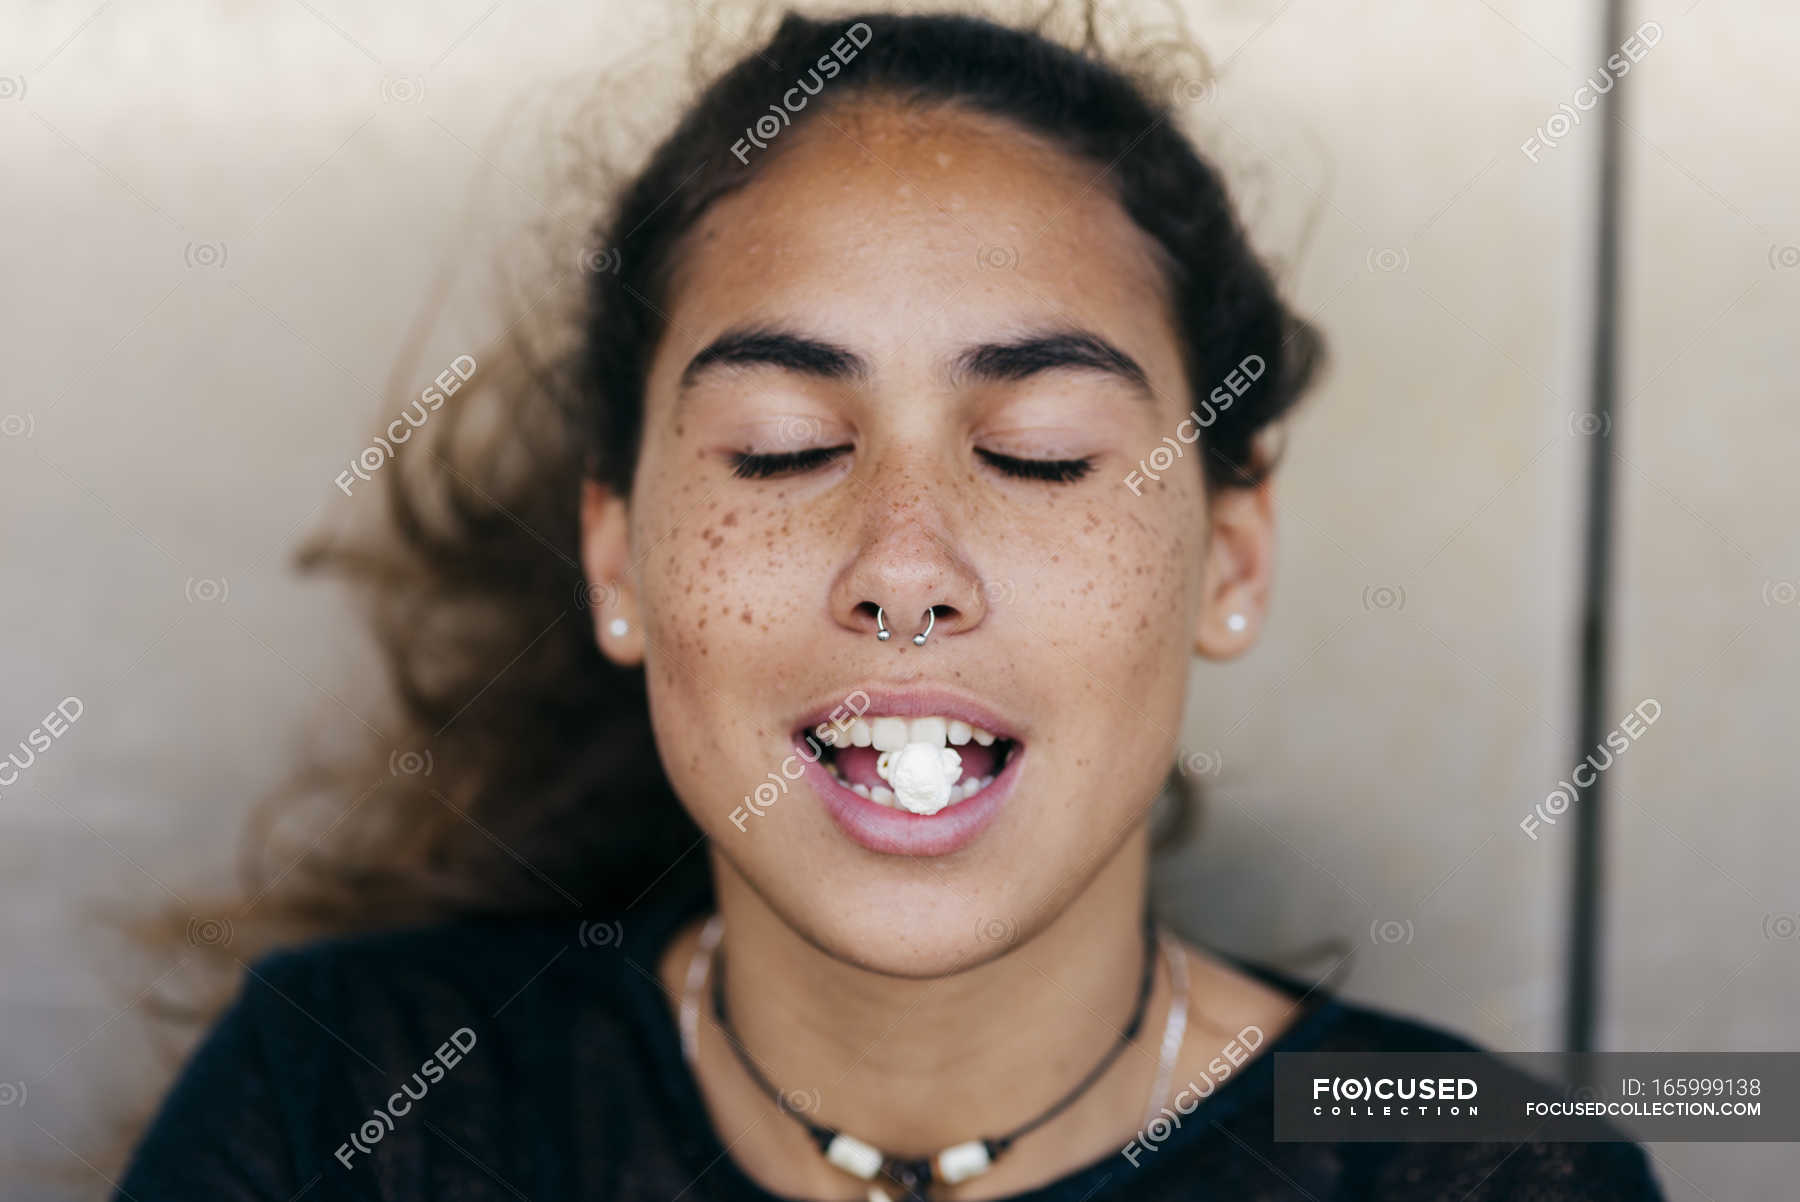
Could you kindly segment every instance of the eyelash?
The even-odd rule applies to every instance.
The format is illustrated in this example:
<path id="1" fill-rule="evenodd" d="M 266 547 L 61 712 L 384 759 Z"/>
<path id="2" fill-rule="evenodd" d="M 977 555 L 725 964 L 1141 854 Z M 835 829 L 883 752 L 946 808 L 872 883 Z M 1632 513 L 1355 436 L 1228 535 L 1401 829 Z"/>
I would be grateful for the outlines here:
<path id="1" fill-rule="evenodd" d="M 1091 457 L 1061 460 L 1042 460 L 1022 459 L 978 449 L 977 453 L 991 465 L 1013 477 L 1057 483 L 1072 483 L 1084 477 L 1092 470 L 1094 463 Z"/>
<path id="2" fill-rule="evenodd" d="M 736 452 L 731 456 L 734 476 L 743 479 L 760 479 L 810 470 L 823 465 L 850 448 L 846 445 L 774 454 L 759 454 Z M 1092 458 L 1057 460 L 1020 459 L 977 448 L 977 453 L 993 467 L 1016 478 L 1058 483 L 1072 483 L 1086 476 L 1094 467 Z"/>
<path id="3" fill-rule="evenodd" d="M 847 445 L 773 454 L 732 453 L 733 474 L 739 478 L 756 479 L 812 469 L 821 466 L 849 448 Z"/>

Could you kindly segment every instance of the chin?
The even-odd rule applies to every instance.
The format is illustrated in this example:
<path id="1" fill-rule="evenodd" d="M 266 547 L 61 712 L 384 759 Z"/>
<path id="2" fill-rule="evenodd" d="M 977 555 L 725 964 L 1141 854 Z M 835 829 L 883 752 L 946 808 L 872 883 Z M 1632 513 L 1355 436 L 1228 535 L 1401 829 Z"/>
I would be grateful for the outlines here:
<path id="1" fill-rule="evenodd" d="M 823 899 L 791 923 L 805 937 L 832 957 L 870 972 L 906 979 L 944 978 L 965 972 L 999 958 L 1040 929 L 1044 920 L 1034 917 L 1029 923 L 1010 910 L 1002 918 L 993 907 L 945 896 L 941 885 L 925 885 L 920 892 L 933 894 L 909 906 L 896 905 L 891 890 L 884 899 L 851 897 L 849 910 L 839 908 L 840 898 L 827 911 Z"/>

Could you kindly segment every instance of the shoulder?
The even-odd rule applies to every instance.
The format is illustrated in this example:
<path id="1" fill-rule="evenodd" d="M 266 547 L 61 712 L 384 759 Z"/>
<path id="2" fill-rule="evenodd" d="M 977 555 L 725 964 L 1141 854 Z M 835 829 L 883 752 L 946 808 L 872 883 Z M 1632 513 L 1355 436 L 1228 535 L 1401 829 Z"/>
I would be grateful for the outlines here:
<path id="1" fill-rule="evenodd" d="M 1344 1143 L 1311 1147 L 1336 1165 L 1337 1198 L 1411 1202 L 1445 1199 L 1485 1202 L 1531 1198 L 1537 1202 L 1659 1202 L 1663 1199 L 1644 1148 L 1625 1139 L 1615 1142 L 1560 1143 L 1538 1142 L 1430 1142 Z M 1272 1037 L 1268 1050 L 1340 1053 L 1401 1052 L 1467 1053 L 1498 1061 L 1495 1052 L 1448 1028 L 1375 1005 L 1359 1004 L 1285 974 L 1238 960 L 1235 967 L 1304 1012 L 1285 1032 Z M 1266 1111 L 1252 1122 L 1258 1135 L 1269 1136 Z M 1281 1149 L 1298 1145 L 1269 1144 L 1268 1152 L 1279 1161 Z"/>
<path id="2" fill-rule="evenodd" d="M 1469 1202 L 1511 1202 L 1528 1198 L 1534 1202 L 1665 1202 L 1643 1148 L 1630 1142 L 1561 1143 L 1533 1142 L 1519 1143 L 1466 1142 L 1345 1145 L 1347 1161 L 1363 1160 L 1362 1188 L 1353 1196 L 1395 1202 L 1459 1199 Z"/>
<path id="3" fill-rule="evenodd" d="M 1226 998 L 1237 1017 L 1251 1016 L 1270 1045 L 1296 1043 L 1292 1050 L 1327 1052 L 1467 1052 L 1489 1055 L 1486 1049 L 1449 1029 L 1378 1006 L 1353 1002 L 1330 988 L 1325 982 L 1313 982 L 1251 960 L 1201 949 L 1192 958 L 1196 968 L 1190 985 L 1195 994 Z"/>
<path id="4" fill-rule="evenodd" d="M 1410 1052 L 1457 1052 L 1492 1056 L 1490 1050 L 1451 1029 L 1378 1006 L 1355 1003 L 1334 995 L 1333 1000 L 1339 1015 L 1329 1034 L 1317 1050 L 1339 1052 L 1365 1051 Z"/>
<path id="5" fill-rule="evenodd" d="M 658 1079 L 646 1033 L 662 1000 L 638 961 L 655 943 L 651 914 L 603 917 L 466 919 L 321 938 L 263 954 L 245 964 L 238 997 L 207 1034 L 164 1104 L 139 1151 L 130 1184 L 136 1197 L 287 1198 L 310 1180 L 334 1181 L 349 1196 L 418 1197 L 394 1182 L 456 1177 L 468 1156 L 510 1180 L 531 1170 L 532 1152 L 566 1136 L 569 1113 L 586 1102 L 588 1084 L 604 1082 L 608 1098 L 643 1098 Z M 268 1166 L 246 1180 L 246 1165 Z"/>
<path id="6" fill-rule="evenodd" d="M 1624 1139 L 1614 1142 L 1458 1142 L 1344 1145 L 1347 1160 L 1361 1160 L 1367 1196 L 1395 1201 L 1453 1198 L 1476 1202 L 1531 1198 L 1540 1202 L 1660 1202 L 1663 1198 L 1643 1147 Z M 1339 1001 L 1341 1017 L 1318 1047 L 1318 1051 L 1460 1052 L 1498 1060 L 1493 1051 L 1447 1028 L 1378 1007 Z"/>
<path id="7" fill-rule="evenodd" d="M 265 953 L 246 965 L 245 994 L 251 994 L 260 983 L 270 992 L 284 985 L 313 990 L 336 988 L 350 990 L 433 989 L 484 995 L 504 988 L 503 998 L 525 982 L 514 978 L 521 969 L 536 974 L 576 951 L 620 951 L 616 918 L 586 922 L 538 918 L 472 918 L 322 937 Z M 607 975 L 615 969 L 617 957 L 585 956 L 564 967 L 580 973 Z"/>
<path id="8" fill-rule="evenodd" d="M 626 982 L 637 978 L 616 920 L 468 920 L 320 939 L 257 956 L 246 964 L 237 998 L 202 1037 L 139 1143 L 120 1196 L 147 1199 L 205 1197 L 261 1200 L 293 1197 L 311 1179 L 337 1182 L 348 1196 L 387 1196 L 380 1179 L 397 1171 L 425 1174 L 427 1165 L 467 1152 L 500 1171 L 534 1143 L 516 1138 L 521 1130 L 556 1131 L 582 1080 L 602 1080 L 627 1097 L 642 1092 L 654 1079 L 641 1038 L 656 994 Z"/>
<path id="9" fill-rule="evenodd" d="M 633 991 L 620 987 L 632 973 L 632 951 L 621 943 L 618 920 L 533 919 L 470 919 L 318 939 L 265 954 L 247 964 L 236 1010 L 270 1039 L 288 1045 L 297 1041 L 317 1051 L 369 1065 L 405 1062 L 403 1053 L 433 1050 L 458 1029 L 468 1027 L 475 1038 L 518 1047 L 567 1034 L 575 1026 L 590 1036 L 605 1028 L 627 1029 L 635 1018 Z"/>

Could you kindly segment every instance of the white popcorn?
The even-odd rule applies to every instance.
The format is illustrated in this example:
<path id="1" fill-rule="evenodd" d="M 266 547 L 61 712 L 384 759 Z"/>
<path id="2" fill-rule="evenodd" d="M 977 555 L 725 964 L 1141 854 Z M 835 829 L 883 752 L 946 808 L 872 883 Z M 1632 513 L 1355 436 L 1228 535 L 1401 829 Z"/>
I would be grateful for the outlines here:
<path id="1" fill-rule="evenodd" d="M 885 751 L 877 758 L 876 773 L 891 784 L 898 806 L 916 814 L 935 814 L 950 802 L 962 769 L 961 755 L 952 748 L 928 742 L 911 741 L 896 751 Z"/>

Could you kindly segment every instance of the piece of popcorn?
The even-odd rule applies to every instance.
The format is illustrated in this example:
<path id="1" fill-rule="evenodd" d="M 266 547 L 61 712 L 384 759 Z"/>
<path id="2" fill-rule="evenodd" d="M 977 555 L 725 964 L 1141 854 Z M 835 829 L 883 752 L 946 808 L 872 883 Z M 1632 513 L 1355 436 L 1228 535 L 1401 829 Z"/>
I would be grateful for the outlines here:
<path id="1" fill-rule="evenodd" d="M 883 752 L 877 759 L 877 773 L 891 784 L 898 806 L 916 814 L 934 814 L 947 805 L 962 769 L 961 755 L 952 748 L 925 742 L 909 742 L 898 751 Z"/>

